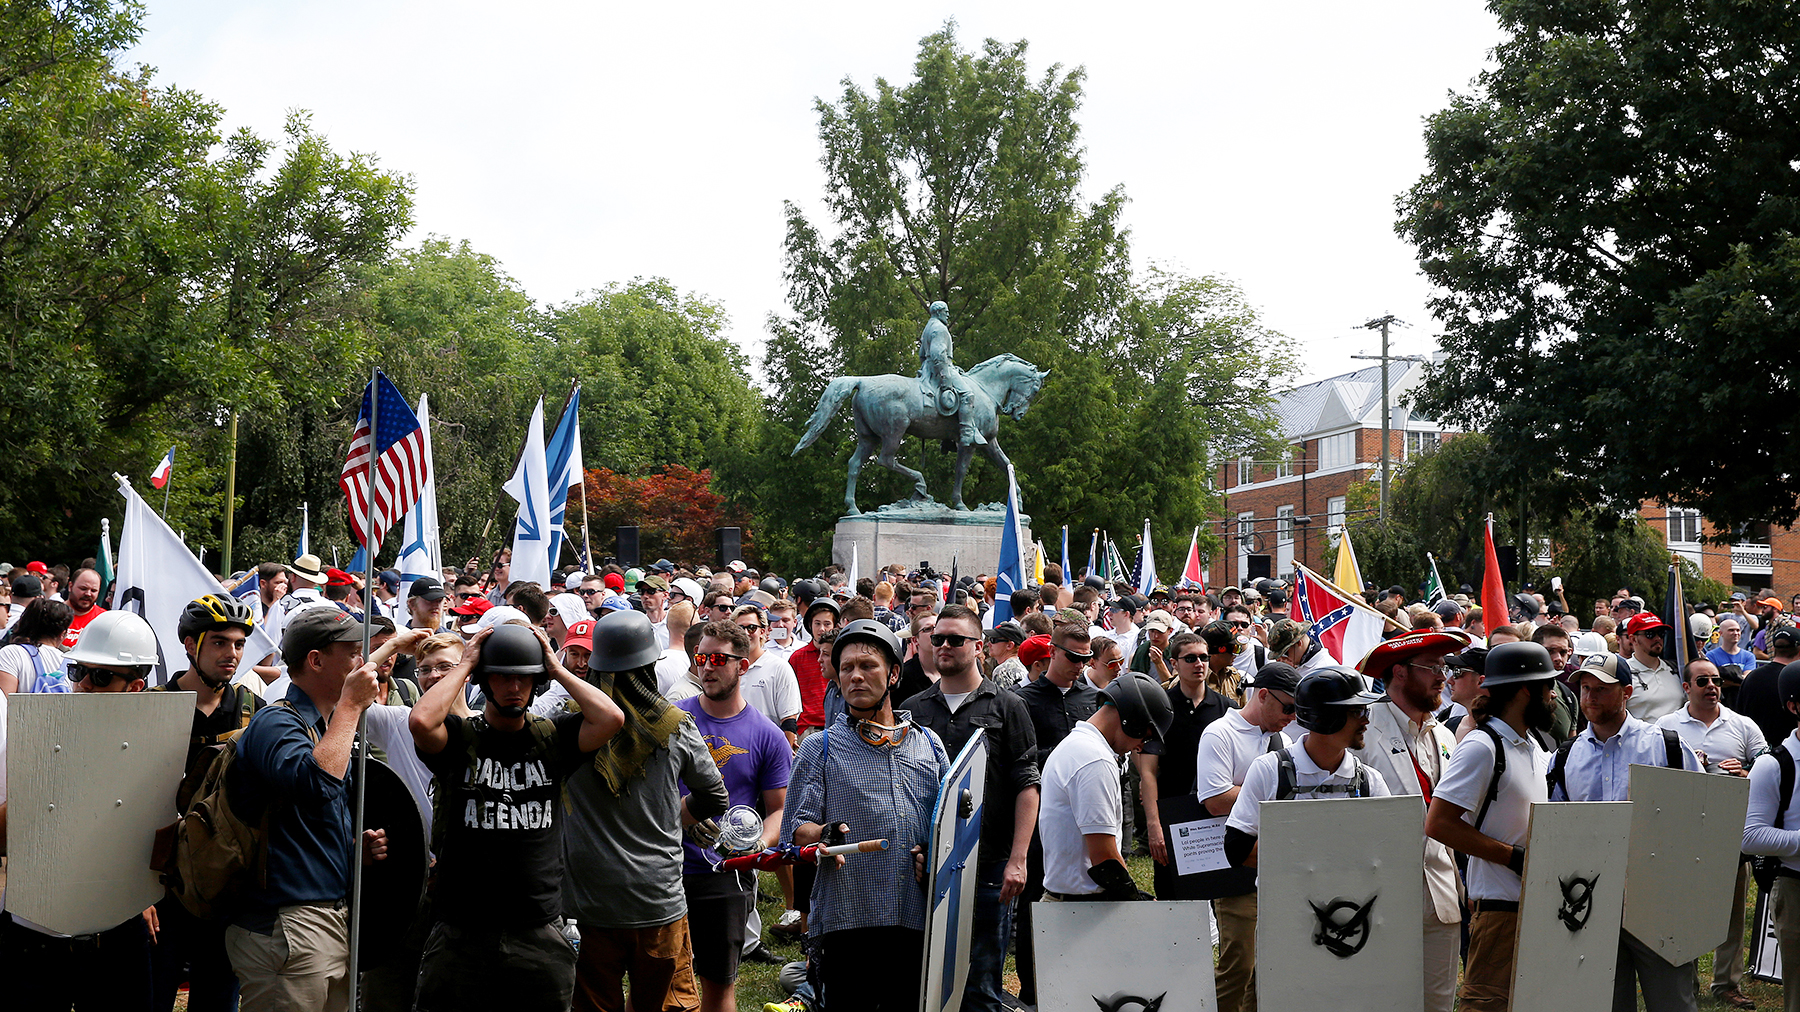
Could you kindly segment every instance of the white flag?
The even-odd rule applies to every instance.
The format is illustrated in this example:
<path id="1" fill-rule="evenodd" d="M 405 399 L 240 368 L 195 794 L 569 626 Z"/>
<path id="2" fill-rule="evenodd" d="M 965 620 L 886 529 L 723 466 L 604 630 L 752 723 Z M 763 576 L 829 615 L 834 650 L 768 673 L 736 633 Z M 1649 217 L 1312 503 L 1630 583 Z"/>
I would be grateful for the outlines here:
<path id="1" fill-rule="evenodd" d="M 524 449 L 514 473 L 503 489 L 520 504 L 513 535 L 510 574 L 512 580 L 535 582 L 545 589 L 549 587 L 551 570 L 548 549 L 553 528 L 543 429 L 544 402 L 540 398 L 531 416 Z"/>
<path id="2" fill-rule="evenodd" d="M 129 610 L 142 616 L 155 632 L 162 659 L 149 681 L 160 685 L 189 666 L 185 649 L 177 633 L 178 619 L 188 603 L 206 594 L 229 595 L 123 476 L 117 476 L 128 506 L 119 545 L 119 553 L 111 608 Z M 279 645 L 263 622 L 256 623 L 246 645 L 234 682 L 246 682 L 258 693 L 264 692 L 263 682 L 251 669 L 271 653 L 279 653 Z"/>
<path id="3" fill-rule="evenodd" d="M 859 555 L 859 545 L 852 543 L 852 560 L 847 575 L 847 584 L 850 592 L 854 594 L 856 586 L 860 578 Z"/>
<path id="4" fill-rule="evenodd" d="M 417 413 L 423 435 L 423 457 L 426 467 L 426 479 L 422 485 L 420 498 L 409 508 L 403 522 L 405 537 L 396 567 L 401 575 L 398 614 L 403 620 L 406 615 L 406 602 L 412 581 L 423 576 L 442 579 L 442 562 L 435 483 L 435 467 L 432 447 L 428 395 L 422 394 L 419 399 Z"/>

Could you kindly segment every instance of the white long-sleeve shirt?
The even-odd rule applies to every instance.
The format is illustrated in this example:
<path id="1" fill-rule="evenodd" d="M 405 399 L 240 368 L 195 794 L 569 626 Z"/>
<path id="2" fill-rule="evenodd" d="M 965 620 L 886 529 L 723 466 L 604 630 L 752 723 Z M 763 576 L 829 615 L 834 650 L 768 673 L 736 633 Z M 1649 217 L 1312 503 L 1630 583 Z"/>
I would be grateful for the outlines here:
<path id="1" fill-rule="evenodd" d="M 1772 758 L 1757 763 L 1750 771 L 1750 793 L 1741 849 L 1746 854 L 1779 856 L 1784 867 L 1800 872 L 1800 811 L 1796 810 L 1793 795 L 1785 799 L 1780 798 L 1780 762 Z M 1782 744 L 1790 756 L 1800 754 L 1800 732 L 1791 732 Z M 1777 810 L 1783 812 L 1783 828 L 1777 829 L 1773 824 Z"/>

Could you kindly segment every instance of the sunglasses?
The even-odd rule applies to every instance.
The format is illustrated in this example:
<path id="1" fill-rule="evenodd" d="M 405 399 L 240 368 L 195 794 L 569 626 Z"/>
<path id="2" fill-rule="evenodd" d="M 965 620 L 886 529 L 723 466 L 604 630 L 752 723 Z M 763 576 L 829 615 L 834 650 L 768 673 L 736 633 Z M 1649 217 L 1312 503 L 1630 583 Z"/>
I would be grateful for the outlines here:
<path id="1" fill-rule="evenodd" d="M 759 623 L 737 623 L 747 632 L 756 632 L 767 627 Z"/>
<path id="2" fill-rule="evenodd" d="M 743 660 L 742 656 L 721 652 L 701 653 L 694 655 L 695 664 L 702 667 L 725 667 L 734 661 Z"/>
<path id="3" fill-rule="evenodd" d="M 600 592 L 596 589 L 588 588 L 590 589 L 581 589 L 576 592 L 580 597 L 590 597 Z"/>
<path id="4" fill-rule="evenodd" d="M 1183 654 L 1176 659 L 1180 661 L 1191 664 L 1198 664 L 1203 663 L 1206 659 L 1206 654 Z"/>
<path id="5" fill-rule="evenodd" d="M 1280 696 L 1274 694 L 1274 690 L 1270 690 L 1272 698 L 1276 698 L 1284 715 L 1292 715 L 1296 713 L 1297 709 L 1297 705 L 1291 698 L 1287 701 L 1282 701 Z"/>
<path id="6" fill-rule="evenodd" d="M 1234 620 L 1229 623 L 1231 627 L 1238 629 L 1245 629 L 1249 628 L 1250 624 L 1248 621 Z"/>
<path id="7" fill-rule="evenodd" d="M 87 681 L 96 689 L 106 689 L 114 679 L 131 680 L 134 676 L 128 675 L 97 667 L 76 663 L 67 665 L 67 673 L 70 680 L 77 683 Z"/>
<path id="8" fill-rule="evenodd" d="M 1692 684 L 1704 687 L 1722 683 L 1720 677 L 1710 676 L 1696 676 L 1692 678 Z"/>
<path id="9" fill-rule="evenodd" d="M 1077 653 L 1065 647 L 1057 648 L 1062 652 L 1069 661 L 1078 664 L 1085 664 L 1092 660 L 1094 655 L 1091 653 Z"/>
<path id="10" fill-rule="evenodd" d="M 482 596 L 479 592 L 458 592 L 454 595 L 457 601 L 465 601 Z M 583 592 L 587 594 L 592 592 Z"/>
<path id="11" fill-rule="evenodd" d="M 938 647 L 948 646 L 954 649 L 958 649 L 977 638 L 955 634 L 944 634 L 932 633 L 929 638 L 931 645 Z"/>

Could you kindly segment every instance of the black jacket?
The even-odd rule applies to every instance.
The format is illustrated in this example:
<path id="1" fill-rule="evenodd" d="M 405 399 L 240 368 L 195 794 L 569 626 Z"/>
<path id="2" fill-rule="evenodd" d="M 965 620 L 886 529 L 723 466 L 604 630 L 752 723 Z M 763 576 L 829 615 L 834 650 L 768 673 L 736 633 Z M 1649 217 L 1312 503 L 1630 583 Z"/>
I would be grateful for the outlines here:
<path id="1" fill-rule="evenodd" d="M 948 707 L 940 682 L 904 701 L 900 708 L 909 711 L 913 721 L 936 732 L 952 759 L 960 754 L 978 728 L 984 731 L 987 743 L 987 768 L 982 802 L 984 806 L 978 857 L 979 863 L 1004 862 L 1010 857 L 1015 823 L 1015 809 L 1018 793 L 1040 783 L 1036 734 L 1024 701 L 985 678 L 953 714 Z"/>

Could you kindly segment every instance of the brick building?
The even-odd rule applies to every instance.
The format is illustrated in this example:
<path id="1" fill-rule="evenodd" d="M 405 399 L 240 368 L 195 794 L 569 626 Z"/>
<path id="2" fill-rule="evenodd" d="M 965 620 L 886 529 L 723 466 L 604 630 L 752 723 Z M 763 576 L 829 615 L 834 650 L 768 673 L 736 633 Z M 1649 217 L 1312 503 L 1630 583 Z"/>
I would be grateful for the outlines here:
<path id="1" fill-rule="evenodd" d="M 1208 563 L 1208 586 L 1235 584 L 1265 576 L 1288 577 L 1298 562 L 1320 570 L 1324 553 L 1344 524 L 1348 491 L 1354 482 L 1379 481 L 1381 434 L 1381 368 L 1377 365 L 1299 386 L 1279 396 L 1274 408 L 1291 453 L 1276 460 L 1228 459 L 1214 479 L 1224 498 L 1223 535 L 1227 549 Z M 1423 363 L 1396 361 L 1389 363 L 1390 453 L 1394 473 L 1408 456 L 1440 443 L 1445 436 L 1437 422 L 1411 414 L 1401 403 L 1404 394 L 1422 379 Z"/>
<path id="2" fill-rule="evenodd" d="M 1753 523 L 1736 532 L 1729 544 L 1703 543 L 1700 539 L 1723 533 L 1696 510 L 1666 507 L 1657 503 L 1645 503 L 1639 512 L 1667 541 L 1671 552 L 1695 563 L 1707 577 L 1746 592 L 1772 587 L 1785 602 L 1800 589 L 1800 533 L 1792 528 L 1773 528 L 1766 522 Z"/>

